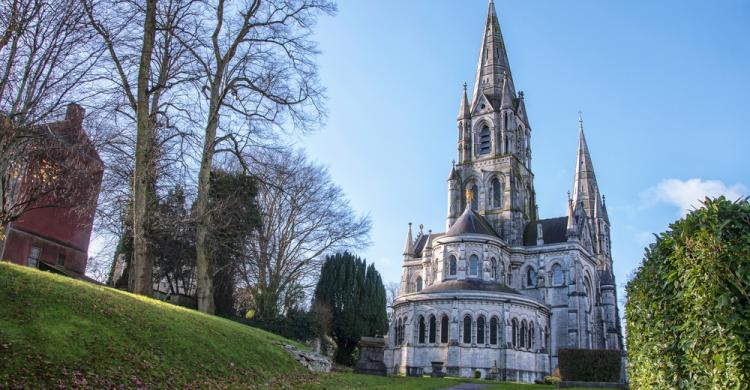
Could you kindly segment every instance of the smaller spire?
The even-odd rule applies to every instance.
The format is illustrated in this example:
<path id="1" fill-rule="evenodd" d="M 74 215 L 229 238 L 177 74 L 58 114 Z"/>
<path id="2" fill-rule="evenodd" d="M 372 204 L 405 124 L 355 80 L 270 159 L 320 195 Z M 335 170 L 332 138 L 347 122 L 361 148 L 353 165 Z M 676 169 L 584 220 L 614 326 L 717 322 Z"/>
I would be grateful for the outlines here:
<path id="1" fill-rule="evenodd" d="M 448 179 L 449 181 L 453 180 L 460 181 L 460 178 L 456 169 L 456 167 L 455 160 L 451 163 L 453 163 L 452 167 L 451 172 Z"/>
<path id="2" fill-rule="evenodd" d="M 501 103 L 500 109 L 507 108 L 512 109 L 514 105 L 514 101 L 515 97 L 507 71 L 503 71 L 503 85 Z"/>
<path id="3" fill-rule="evenodd" d="M 409 221 L 408 226 L 409 226 L 406 240 L 405 247 L 403 255 L 406 256 L 413 257 L 415 253 L 414 250 L 414 243 L 412 235 L 412 223 L 410 222 Z"/>
<path id="4" fill-rule="evenodd" d="M 608 211 L 607 213 L 606 202 L 606 196 L 604 195 L 602 195 L 602 217 L 607 224 L 609 224 Z"/>
<path id="5" fill-rule="evenodd" d="M 425 246 L 426 249 L 432 249 L 432 229 L 428 230 L 427 240 Z"/>
<path id="6" fill-rule="evenodd" d="M 467 85 L 465 82 L 463 85 L 463 93 L 457 118 L 459 120 L 466 119 L 470 118 L 470 110 L 468 101 L 467 90 Z"/>

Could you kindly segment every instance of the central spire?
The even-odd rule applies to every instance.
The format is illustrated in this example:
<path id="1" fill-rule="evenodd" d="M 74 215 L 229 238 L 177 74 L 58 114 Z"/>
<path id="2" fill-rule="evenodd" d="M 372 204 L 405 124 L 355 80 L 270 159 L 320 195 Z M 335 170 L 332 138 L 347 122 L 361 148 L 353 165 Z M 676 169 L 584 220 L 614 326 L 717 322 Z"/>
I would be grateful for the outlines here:
<path id="1" fill-rule="evenodd" d="M 483 92 L 494 106 L 502 100 L 504 89 L 509 90 L 515 96 L 515 90 L 512 79 L 508 58 L 495 8 L 493 1 L 489 1 L 488 12 L 477 67 L 472 98 L 472 108 L 476 104 L 478 99 Z"/>

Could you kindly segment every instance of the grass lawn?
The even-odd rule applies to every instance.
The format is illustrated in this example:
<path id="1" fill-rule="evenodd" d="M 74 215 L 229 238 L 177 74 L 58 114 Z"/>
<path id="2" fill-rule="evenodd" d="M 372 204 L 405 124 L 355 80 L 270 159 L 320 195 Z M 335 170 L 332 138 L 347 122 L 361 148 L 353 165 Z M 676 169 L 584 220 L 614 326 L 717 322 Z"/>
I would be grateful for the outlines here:
<path id="1" fill-rule="evenodd" d="M 53 387 L 83 387 L 100 388 L 122 385 L 127 388 L 239 387 L 244 388 L 291 388 L 316 378 L 272 341 L 292 342 L 276 335 L 241 324 L 158 301 L 44 272 L 3 262 L 0 266 L 0 388 L 22 386 L 28 388 Z"/>
<path id="2" fill-rule="evenodd" d="M 459 378 L 416 378 L 371 376 L 349 373 L 311 374 L 274 342 L 297 343 L 252 327 L 147 298 L 0 261 L 0 388 L 208 388 L 341 390 L 350 389 L 441 389 L 466 381 L 493 384 L 488 389 L 506 390 L 549 389 L 553 386 L 489 382 Z"/>

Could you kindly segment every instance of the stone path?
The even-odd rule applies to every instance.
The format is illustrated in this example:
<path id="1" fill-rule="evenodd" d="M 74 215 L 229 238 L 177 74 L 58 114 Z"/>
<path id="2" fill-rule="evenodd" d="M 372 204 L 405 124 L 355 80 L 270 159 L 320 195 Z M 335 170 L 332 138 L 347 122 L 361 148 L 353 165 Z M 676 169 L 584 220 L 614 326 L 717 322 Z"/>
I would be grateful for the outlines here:
<path id="1" fill-rule="evenodd" d="M 442 389 L 445 390 L 477 390 L 490 386 L 490 385 L 485 384 L 463 383 L 448 388 Z"/>

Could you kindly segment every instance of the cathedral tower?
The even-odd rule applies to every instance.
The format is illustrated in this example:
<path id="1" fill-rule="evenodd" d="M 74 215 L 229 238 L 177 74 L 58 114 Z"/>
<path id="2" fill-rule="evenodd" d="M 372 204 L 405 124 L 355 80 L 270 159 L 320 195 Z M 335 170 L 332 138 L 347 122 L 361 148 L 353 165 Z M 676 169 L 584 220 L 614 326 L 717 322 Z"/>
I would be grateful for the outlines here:
<path id="1" fill-rule="evenodd" d="M 458 162 L 449 179 L 449 206 L 447 224 L 449 228 L 466 204 L 465 192 L 469 189 L 474 195 L 471 207 L 486 218 L 499 236 L 512 245 L 521 245 L 525 226 L 536 219 L 536 207 L 531 164 L 530 135 L 531 130 L 526 113 L 523 92 L 516 92 L 504 43 L 495 9 L 494 2 L 490 1 L 477 66 L 471 101 L 464 86 L 457 119 L 458 133 Z"/>

